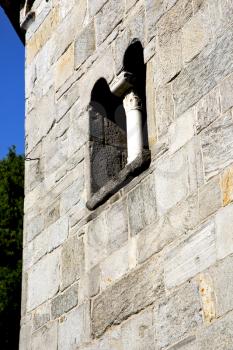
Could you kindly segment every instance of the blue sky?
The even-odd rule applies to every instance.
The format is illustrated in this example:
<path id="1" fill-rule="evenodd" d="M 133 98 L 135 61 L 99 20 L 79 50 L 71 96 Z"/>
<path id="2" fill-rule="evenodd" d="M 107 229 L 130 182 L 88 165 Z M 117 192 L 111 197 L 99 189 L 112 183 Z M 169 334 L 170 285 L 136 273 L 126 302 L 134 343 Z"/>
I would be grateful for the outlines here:
<path id="1" fill-rule="evenodd" d="M 9 147 L 15 145 L 17 149 L 17 153 L 24 154 L 24 113 L 25 115 L 24 106 L 24 47 L 17 36 L 2 9 L 0 7 L 0 126 L 0 159 L 2 159 L 7 153 Z"/>

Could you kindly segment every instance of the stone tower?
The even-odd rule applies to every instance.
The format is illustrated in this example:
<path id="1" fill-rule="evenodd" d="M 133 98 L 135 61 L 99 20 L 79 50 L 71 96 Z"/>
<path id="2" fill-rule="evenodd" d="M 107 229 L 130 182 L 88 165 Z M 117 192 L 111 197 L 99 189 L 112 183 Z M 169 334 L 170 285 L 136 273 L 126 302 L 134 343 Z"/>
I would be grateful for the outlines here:
<path id="1" fill-rule="evenodd" d="M 20 350 L 208 350 L 233 350 L 233 115 L 233 4 L 231 0 L 29 0 L 22 3 L 20 16 L 21 26 L 26 32 L 26 164 L 22 310 Z"/>

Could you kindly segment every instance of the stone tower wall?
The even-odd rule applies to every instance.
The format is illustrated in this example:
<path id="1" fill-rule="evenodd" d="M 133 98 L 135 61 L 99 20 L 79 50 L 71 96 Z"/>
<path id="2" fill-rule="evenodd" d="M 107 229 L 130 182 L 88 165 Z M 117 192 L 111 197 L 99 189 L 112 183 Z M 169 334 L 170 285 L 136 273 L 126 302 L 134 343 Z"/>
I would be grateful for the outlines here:
<path id="1" fill-rule="evenodd" d="M 232 350 L 233 344 L 233 169 L 233 3 L 229 0 L 35 0 L 27 21 L 26 49 L 26 163 L 22 309 L 20 350 L 162 350 L 210 350 L 221 349 Z M 144 61 L 147 69 L 146 88 L 148 137 L 152 160 L 149 168 L 136 177 L 95 210 L 91 211 L 86 208 L 89 192 L 90 177 L 89 152 L 90 147 L 88 107 L 93 86 L 99 78 L 105 78 L 109 85 L 121 71 L 125 51 L 133 39 L 139 39 L 144 49 Z"/>

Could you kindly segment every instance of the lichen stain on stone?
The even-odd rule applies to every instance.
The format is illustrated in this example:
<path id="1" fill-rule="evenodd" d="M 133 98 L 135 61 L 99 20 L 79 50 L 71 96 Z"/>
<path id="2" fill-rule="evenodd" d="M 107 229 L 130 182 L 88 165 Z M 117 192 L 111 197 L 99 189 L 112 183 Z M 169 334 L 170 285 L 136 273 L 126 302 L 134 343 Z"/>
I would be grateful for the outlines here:
<path id="1" fill-rule="evenodd" d="M 226 170 L 221 177 L 221 185 L 223 200 L 223 205 L 226 206 L 233 201 L 233 167 L 231 167 Z"/>
<path id="2" fill-rule="evenodd" d="M 216 317 L 216 313 L 215 298 L 212 279 L 211 279 L 210 275 L 206 274 L 200 274 L 198 278 L 199 291 L 201 299 L 202 305 L 203 320 L 207 323 L 211 323 Z"/>

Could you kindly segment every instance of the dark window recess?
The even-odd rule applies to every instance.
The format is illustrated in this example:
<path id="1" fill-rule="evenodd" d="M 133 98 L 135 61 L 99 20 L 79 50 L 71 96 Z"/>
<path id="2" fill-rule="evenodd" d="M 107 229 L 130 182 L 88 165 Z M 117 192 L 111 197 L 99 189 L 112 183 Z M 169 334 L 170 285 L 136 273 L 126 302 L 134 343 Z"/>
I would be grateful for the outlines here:
<path id="1" fill-rule="evenodd" d="M 112 94 L 107 83 L 104 79 L 100 79 L 95 85 L 92 92 L 89 117 L 90 115 L 90 138 L 91 144 L 90 149 L 91 183 L 91 192 L 95 193 L 111 179 L 115 177 L 125 166 L 127 161 L 127 147 L 126 124 L 126 120 L 125 113 L 121 99 Z"/>
<path id="2" fill-rule="evenodd" d="M 143 49 L 141 43 L 135 40 L 126 51 L 123 62 L 123 71 L 109 87 L 106 80 L 102 78 L 97 81 L 94 86 L 91 95 L 91 99 L 89 107 L 90 131 L 90 198 L 87 203 L 88 209 L 94 209 L 101 204 L 126 184 L 136 175 L 143 171 L 149 165 L 150 159 L 150 153 L 148 149 L 148 145 L 146 113 L 146 66 L 143 59 Z M 143 149 L 133 161 L 127 164 L 127 116 L 123 104 L 124 99 L 131 91 L 135 92 L 141 103 L 140 108 L 142 116 Z M 129 133 L 128 138 L 131 138 Z"/>

